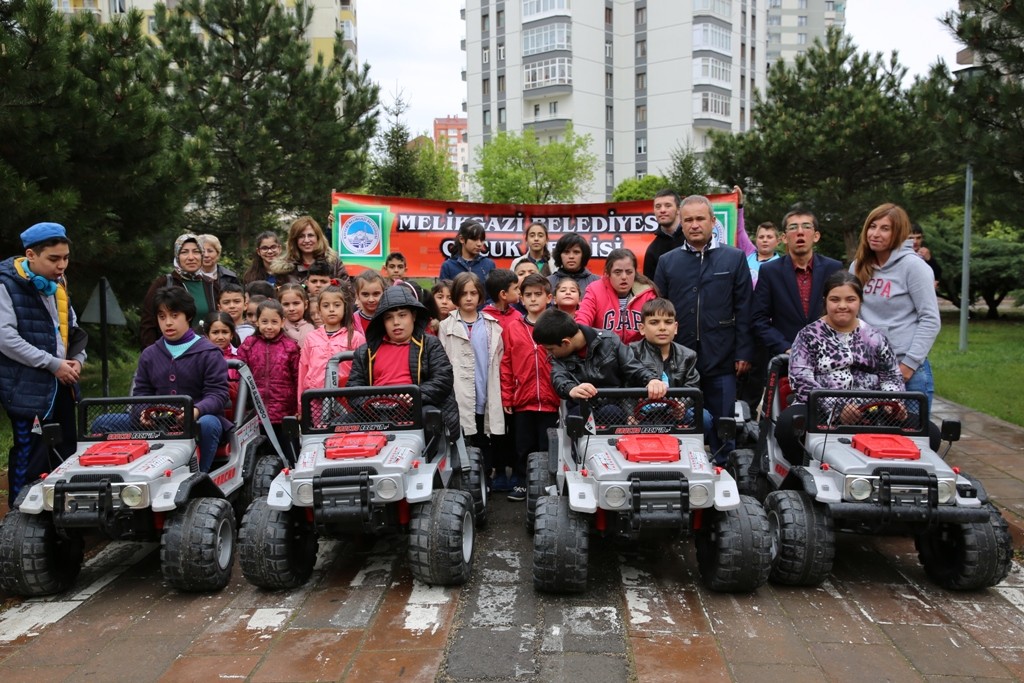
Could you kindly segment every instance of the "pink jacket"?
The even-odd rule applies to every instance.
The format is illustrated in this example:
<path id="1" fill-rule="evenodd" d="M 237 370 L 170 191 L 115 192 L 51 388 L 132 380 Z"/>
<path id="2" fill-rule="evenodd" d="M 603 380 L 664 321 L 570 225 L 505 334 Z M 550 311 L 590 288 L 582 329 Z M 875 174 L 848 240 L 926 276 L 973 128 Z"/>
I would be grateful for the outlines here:
<path id="1" fill-rule="evenodd" d="M 297 414 L 296 388 L 298 374 L 299 346 L 283 332 L 269 342 L 257 333 L 246 339 L 238 350 L 238 357 L 249 366 L 272 423 L 278 424 L 287 416 Z"/>
<path id="2" fill-rule="evenodd" d="M 574 317 L 577 323 L 596 328 L 615 332 L 626 345 L 643 338 L 639 328 L 641 321 L 641 310 L 644 304 L 657 296 L 654 288 L 647 284 L 634 282 L 631 297 L 627 304 L 625 317 L 621 315 L 618 295 L 612 287 L 607 276 L 602 276 L 601 280 L 589 286 Z"/>
<path id="3" fill-rule="evenodd" d="M 300 354 L 298 374 L 298 400 L 301 408 L 301 395 L 306 390 L 324 388 L 326 370 L 329 360 L 335 355 L 344 351 L 353 351 L 366 342 L 363 333 L 358 330 L 353 330 L 351 344 L 348 343 L 348 331 L 344 328 L 329 337 L 322 327 L 314 330 L 307 337 Z M 345 386 L 351 369 L 351 362 L 340 363 L 338 380 L 340 388 Z"/>
<path id="4" fill-rule="evenodd" d="M 299 345 L 300 350 L 303 346 L 306 338 L 315 328 L 312 324 L 304 319 L 300 319 L 297 323 L 293 323 L 285 319 L 283 328 L 285 333 Z"/>

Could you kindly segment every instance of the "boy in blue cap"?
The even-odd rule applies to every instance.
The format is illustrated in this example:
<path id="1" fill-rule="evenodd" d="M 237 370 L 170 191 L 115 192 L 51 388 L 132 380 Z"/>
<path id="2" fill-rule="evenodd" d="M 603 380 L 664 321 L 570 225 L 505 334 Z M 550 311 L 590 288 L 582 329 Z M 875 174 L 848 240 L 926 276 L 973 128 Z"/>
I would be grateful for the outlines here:
<path id="1" fill-rule="evenodd" d="M 9 504 L 12 509 L 21 489 L 51 468 L 48 447 L 41 441 L 39 424 L 51 422 L 62 425 L 63 439 L 58 451 L 65 457 L 76 449 L 75 404 L 81 370 L 85 360 L 85 333 L 79 328 L 68 294 L 64 274 L 69 262 L 70 243 L 63 225 L 45 222 L 35 224 L 20 234 L 26 255 L 0 261 L 0 402 L 12 422 L 13 442 L 8 462 Z"/>

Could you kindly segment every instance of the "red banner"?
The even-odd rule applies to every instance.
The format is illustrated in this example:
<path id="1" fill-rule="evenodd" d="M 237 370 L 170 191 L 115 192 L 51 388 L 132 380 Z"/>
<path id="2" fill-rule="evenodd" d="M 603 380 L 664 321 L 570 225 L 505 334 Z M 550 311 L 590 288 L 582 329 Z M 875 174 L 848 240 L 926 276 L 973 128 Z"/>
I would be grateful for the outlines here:
<path id="1" fill-rule="evenodd" d="M 653 212 L 653 200 L 612 203 L 545 205 L 528 205 L 449 202 L 392 197 L 335 193 L 332 197 L 332 242 L 352 274 L 368 269 L 382 270 L 388 253 L 401 252 L 407 260 L 407 275 L 411 277 L 437 277 L 461 223 L 470 218 L 484 224 L 487 237 L 486 253 L 501 267 L 509 268 L 513 259 L 524 254 L 524 229 L 534 220 L 548 226 L 551 249 L 562 233 L 575 232 L 587 239 L 593 253 L 587 269 L 598 274 L 603 273 L 604 257 L 615 248 L 631 249 L 640 262 L 658 227 Z M 738 196 L 734 194 L 710 195 L 720 238 L 735 245 Z"/>

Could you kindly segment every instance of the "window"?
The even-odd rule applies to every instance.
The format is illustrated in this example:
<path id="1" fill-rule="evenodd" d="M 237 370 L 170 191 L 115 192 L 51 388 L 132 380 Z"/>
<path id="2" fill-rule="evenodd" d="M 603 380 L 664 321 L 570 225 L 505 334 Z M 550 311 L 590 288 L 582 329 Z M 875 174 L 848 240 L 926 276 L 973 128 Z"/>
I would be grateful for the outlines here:
<path id="1" fill-rule="evenodd" d="M 541 109 L 540 104 L 535 104 L 534 107 L 533 111 L 535 120 L 540 118 L 540 111 Z"/>
<path id="2" fill-rule="evenodd" d="M 505 75 L 498 75 L 497 80 L 497 89 L 499 93 L 505 92 L 506 88 L 506 79 Z"/>
<path id="3" fill-rule="evenodd" d="M 552 85 L 567 85 L 572 83 L 572 63 L 570 58 L 556 58 L 524 65 L 523 89 L 527 90 Z"/>
<path id="4" fill-rule="evenodd" d="M 767 34 L 767 39 L 769 43 L 781 43 L 781 32 L 775 32 L 769 31 Z"/>
<path id="5" fill-rule="evenodd" d="M 635 22 L 638 26 L 647 24 L 646 7 L 636 8 L 635 15 Z"/>
<path id="6" fill-rule="evenodd" d="M 613 44 L 610 40 L 605 43 L 605 57 L 610 59 L 613 55 Z"/>
<path id="7" fill-rule="evenodd" d="M 636 179 L 638 180 L 642 180 L 647 176 L 646 172 L 640 171 L 639 170 L 636 174 Z"/>
<path id="8" fill-rule="evenodd" d="M 554 50 L 571 50 L 570 23 L 558 23 L 537 28 L 524 30 L 522 34 L 523 56 L 531 55 Z"/>
<path id="9" fill-rule="evenodd" d="M 769 0 L 769 8 L 780 8 L 781 6 L 781 0 Z"/>
<path id="10" fill-rule="evenodd" d="M 702 23 L 695 23 L 693 26 L 693 37 L 694 49 L 709 49 L 725 53 L 731 55 L 731 31 L 723 27 L 716 24 Z"/>
<path id="11" fill-rule="evenodd" d="M 646 72 L 637 73 L 635 79 L 635 90 L 646 90 L 647 84 Z"/>
<path id="12" fill-rule="evenodd" d="M 490 27 L 489 18 L 489 14 L 482 14 L 481 19 L 481 32 L 488 32 Z"/>
<path id="13" fill-rule="evenodd" d="M 489 64 L 489 56 L 490 52 L 489 48 L 483 48 L 481 54 L 482 64 Z"/>
<path id="14" fill-rule="evenodd" d="M 696 110 L 711 117 L 728 119 L 731 114 L 731 102 L 728 96 L 715 93 L 696 93 L 695 97 L 697 100 Z"/>
<path id="15" fill-rule="evenodd" d="M 835 4 L 834 0 L 825 0 L 825 12 L 831 12 L 835 11 Z"/>
<path id="16" fill-rule="evenodd" d="M 606 187 L 614 187 L 614 173 L 611 169 L 606 172 Z"/>
<path id="17" fill-rule="evenodd" d="M 636 110 L 636 122 L 646 122 L 647 118 L 647 109 L 646 105 L 637 105 Z"/>
<path id="18" fill-rule="evenodd" d="M 570 9 L 570 0 L 523 0 L 523 16 L 524 20 L 534 15 L 550 13 L 561 10 L 566 10 Z"/>
<path id="19" fill-rule="evenodd" d="M 636 43 L 636 58 L 646 58 L 647 51 L 646 46 L 646 40 L 638 40 Z"/>
<path id="20" fill-rule="evenodd" d="M 500 29 L 504 27 L 505 23 L 505 15 L 504 10 L 498 10 L 496 14 L 496 26 Z"/>
<path id="21" fill-rule="evenodd" d="M 606 105 L 606 122 L 611 123 L 614 121 L 614 108 L 610 105 Z"/>
<path id="22" fill-rule="evenodd" d="M 491 114 L 490 110 L 483 110 L 483 125 L 486 127 L 490 127 L 491 123 Z"/>
<path id="23" fill-rule="evenodd" d="M 614 142 L 612 138 L 606 138 L 606 154 L 611 156 L 614 152 Z"/>
<path id="24" fill-rule="evenodd" d="M 636 137 L 636 151 L 638 155 L 645 155 L 647 152 L 647 145 L 646 136 Z"/>
<path id="25" fill-rule="evenodd" d="M 498 124 L 504 124 L 507 122 L 506 113 L 506 108 L 498 108 Z"/>
<path id="26" fill-rule="evenodd" d="M 605 24 L 610 26 L 613 22 L 613 11 L 611 7 L 605 7 Z"/>
<path id="27" fill-rule="evenodd" d="M 497 48 L 497 57 L 499 61 L 505 61 L 505 44 L 499 44 Z"/>
<path id="28" fill-rule="evenodd" d="M 798 33 L 797 36 L 797 44 L 798 44 L 802 45 L 807 44 L 807 34 L 805 33 Z"/>
<path id="29" fill-rule="evenodd" d="M 694 8 L 695 12 L 708 13 L 717 15 L 727 19 L 731 19 L 732 5 L 731 0 L 694 0 Z"/>
<path id="30" fill-rule="evenodd" d="M 482 95 L 486 97 L 490 95 L 490 78 L 484 78 L 481 83 L 482 87 Z"/>
<path id="31" fill-rule="evenodd" d="M 808 17 L 805 15 L 801 15 L 797 17 L 797 26 L 803 27 L 808 25 Z"/>
<path id="32" fill-rule="evenodd" d="M 808 5 L 807 0 L 798 0 L 798 9 L 807 9 Z"/>
<path id="33" fill-rule="evenodd" d="M 767 26 L 781 26 L 781 15 L 769 15 L 767 19 Z"/>
<path id="34" fill-rule="evenodd" d="M 612 73 L 606 72 L 605 77 L 605 87 L 607 91 L 611 91 L 613 88 L 613 84 L 614 78 Z"/>
<path id="35" fill-rule="evenodd" d="M 705 57 L 694 61 L 694 82 L 713 83 L 725 85 L 727 87 L 731 85 L 731 63 L 718 59 Z M 767 37 L 770 43 L 772 40 L 772 33 Z"/>
<path id="36" fill-rule="evenodd" d="M 558 100 L 549 102 L 549 115 L 556 116 L 558 112 Z"/>

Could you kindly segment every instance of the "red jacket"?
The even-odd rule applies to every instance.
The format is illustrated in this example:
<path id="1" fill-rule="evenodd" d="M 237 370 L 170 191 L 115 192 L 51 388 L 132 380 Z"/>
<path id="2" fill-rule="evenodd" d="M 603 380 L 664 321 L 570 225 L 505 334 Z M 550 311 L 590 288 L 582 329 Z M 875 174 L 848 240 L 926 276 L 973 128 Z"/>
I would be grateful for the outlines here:
<path id="1" fill-rule="evenodd" d="M 488 304 L 481 311 L 490 315 L 499 323 L 503 330 L 507 326 L 510 321 L 518 319 L 521 320 L 523 316 L 521 312 L 509 305 L 505 311 L 501 311 L 492 304 Z"/>
<path id="2" fill-rule="evenodd" d="M 285 416 L 296 415 L 298 411 L 297 393 L 298 370 L 300 351 L 298 344 L 282 331 L 275 339 L 268 341 L 257 333 L 247 338 L 238 349 L 238 357 L 248 365 L 267 409 L 271 423 L 279 424 Z"/>
<path id="3" fill-rule="evenodd" d="M 547 351 L 541 346 L 534 343 L 532 336 L 533 327 L 521 317 L 503 324 L 502 338 L 505 347 L 500 366 L 500 380 L 503 406 L 515 412 L 525 411 L 556 412 L 559 407 L 559 398 L 555 392 L 551 382 L 551 365 Z"/>
<path id="4" fill-rule="evenodd" d="M 657 296 L 655 289 L 647 284 L 635 282 L 632 289 L 631 298 L 627 304 L 625 317 L 620 315 L 619 296 L 612 287 L 607 276 L 602 276 L 601 280 L 589 286 L 574 317 L 577 323 L 599 329 L 609 330 L 617 334 L 625 345 L 644 338 L 638 329 L 642 321 L 641 310 L 644 304 Z"/>

